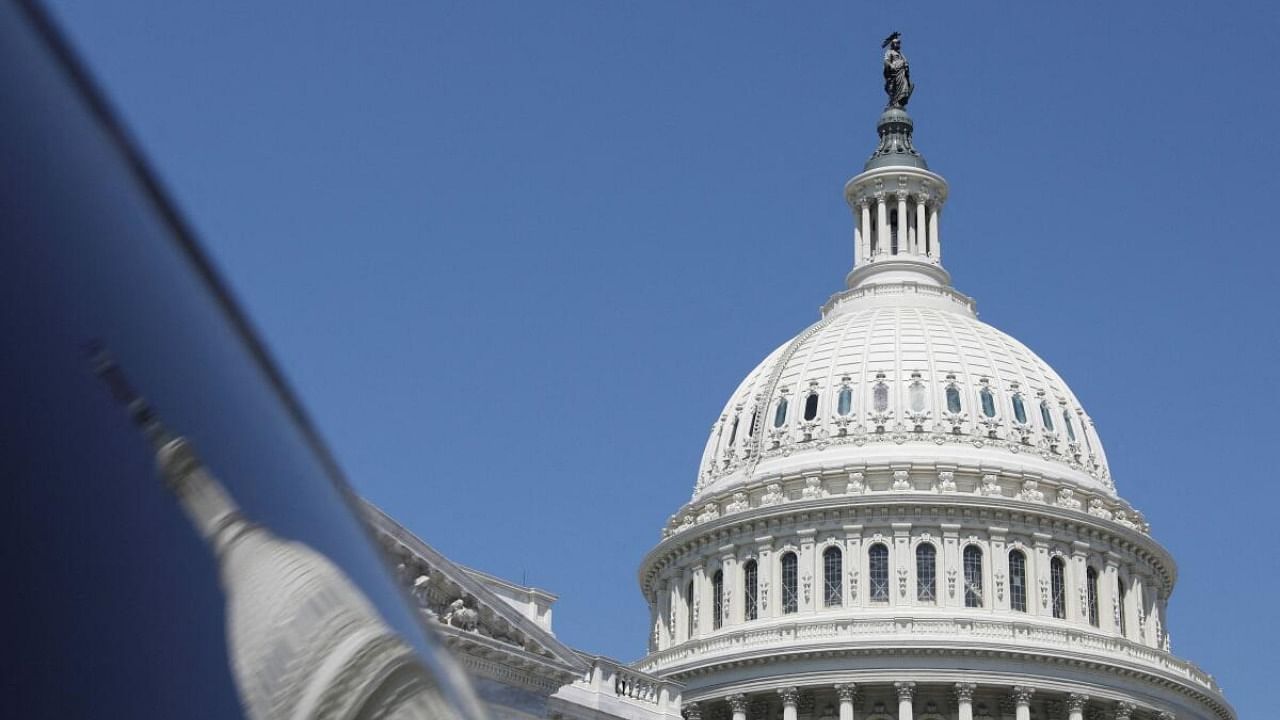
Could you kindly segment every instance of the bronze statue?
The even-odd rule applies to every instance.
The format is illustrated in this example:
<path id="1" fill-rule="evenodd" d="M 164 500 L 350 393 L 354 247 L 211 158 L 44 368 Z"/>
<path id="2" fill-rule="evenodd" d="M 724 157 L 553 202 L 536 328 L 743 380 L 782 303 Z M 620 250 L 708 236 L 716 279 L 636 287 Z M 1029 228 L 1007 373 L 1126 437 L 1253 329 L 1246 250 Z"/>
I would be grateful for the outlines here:
<path id="1" fill-rule="evenodd" d="M 884 57 L 884 63 L 883 72 L 885 80 L 885 91 L 889 99 L 887 109 L 905 109 L 913 91 L 914 87 L 910 78 L 909 64 L 907 58 L 901 53 L 901 33 L 895 31 L 883 41 L 882 48 L 887 48 Z"/>

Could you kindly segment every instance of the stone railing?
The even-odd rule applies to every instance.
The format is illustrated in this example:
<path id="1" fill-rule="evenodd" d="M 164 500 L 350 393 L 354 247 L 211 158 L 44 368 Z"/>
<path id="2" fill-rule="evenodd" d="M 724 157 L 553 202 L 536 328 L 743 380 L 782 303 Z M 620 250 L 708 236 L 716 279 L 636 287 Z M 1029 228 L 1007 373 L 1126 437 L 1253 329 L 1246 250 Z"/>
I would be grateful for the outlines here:
<path id="1" fill-rule="evenodd" d="M 592 665 L 581 678 L 564 687 L 553 696 L 553 705 L 562 716 L 575 717 L 574 708 L 588 708 L 619 718 L 630 720 L 658 720 L 664 718 L 679 718 L 683 685 L 677 682 L 663 680 L 651 674 L 633 668 L 609 658 L 578 653 Z"/>
<path id="2" fill-rule="evenodd" d="M 730 659 L 739 652 L 774 647 L 802 653 L 809 645 L 822 645 L 824 652 L 831 650 L 832 643 L 847 639 L 851 648 L 864 648 L 882 639 L 883 644 L 901 643 L 907 646 L 925 641 L 934 653 L 953 642 L 962 648 L 978 650 L 988 641 L 1002 649 L 1017 649 L 1037 653 L 1063 652 L 1096 655 L 1101 662 L 1127 661 L 1135 665 L 1176 677 L 1197 688 L 1221 695 L 1221 690 L 1213 677 L 1195 665 L 1165 652 L 1129 641 L 1076 628 L 1046 627 L 1026 622 L 942 617 L 913 619 L 897 617 L 783 622 L 767 626 L 727 630 L 705 638 L 697 639 L 651 654 L 637 664 L 639 669 L 650 672 L 670 672 L 687 663 Z"/>

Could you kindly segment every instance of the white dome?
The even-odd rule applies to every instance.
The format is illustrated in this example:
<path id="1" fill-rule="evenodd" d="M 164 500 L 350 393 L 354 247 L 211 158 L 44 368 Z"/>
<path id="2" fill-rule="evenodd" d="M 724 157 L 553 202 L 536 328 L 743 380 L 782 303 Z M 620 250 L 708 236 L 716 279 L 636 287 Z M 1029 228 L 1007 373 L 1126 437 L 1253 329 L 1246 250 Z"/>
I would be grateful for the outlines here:
<path id="1" fill-rule="evenodd" d="M 1100 441 L 1082 405 L 1057 373 L 1025 345 L 975 317 L 971 300 L 944 285 L 905 283 L 862 286 L 839 294 L 824 308 L 824 318 L 769 354 L 736 389 L 713 427 L 703 455 L 694 501 L 769 477 L 904 459 L 979 464 L 983 469 L 1025 473 L 1111 494 L 1113 489 Z"/>

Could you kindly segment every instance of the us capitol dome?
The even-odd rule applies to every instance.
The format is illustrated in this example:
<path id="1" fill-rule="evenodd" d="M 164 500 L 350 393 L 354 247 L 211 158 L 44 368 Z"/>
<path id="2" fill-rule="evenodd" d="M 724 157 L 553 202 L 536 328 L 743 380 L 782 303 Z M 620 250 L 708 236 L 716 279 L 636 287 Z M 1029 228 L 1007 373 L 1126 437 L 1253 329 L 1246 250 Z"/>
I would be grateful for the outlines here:
<path id="1" fill-rule="evenodd" d="M 1119 494 L 1088 410 L 1050 365 L 1017 340 L 978 319 L 973 299 L 954 289 L 942 262 L 941 218 L 949 186 L 916 149 L 906 103 L 912 87 L 897 33 L 886 41 L 885 75 L 890 104 L 878 121 L 879 146 L 843 192 L 854 218 L 854 264 L 843 289 L 828 298 L 817 321 L 769 353 L 740 383 L 711 427 L 691 499 L 675 513 L 641 566 L 638 577 L 651 611 L 649 651 L 635 669 L 684 684 L 683 711 L 687 718 L 891 720 L 1235 719 L 1214 678 L 1171 652 L 1166 608 L 1178 574 L 1172 556 L 1152 538 L 1145 517 Z"/>

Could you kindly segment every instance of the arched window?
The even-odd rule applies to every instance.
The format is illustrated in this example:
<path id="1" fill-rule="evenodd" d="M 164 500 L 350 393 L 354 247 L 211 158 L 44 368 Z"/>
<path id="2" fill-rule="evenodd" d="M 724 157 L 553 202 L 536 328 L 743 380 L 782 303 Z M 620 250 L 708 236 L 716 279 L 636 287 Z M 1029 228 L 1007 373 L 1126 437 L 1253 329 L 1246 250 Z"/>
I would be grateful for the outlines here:
<path id="1" fill-rule="evenodd" d="M 686 631 L 686 639 L 693 639 L 695 630 L 694 605 L 694 584 L 691 579 L 686 586 L 685 599 Z"/>
<path id="2" fill-rule="evenodd" d="M 782 397 L 777 401 L 773 423 L 773 427 L 778 428 L 782 427 L 785 423 L 787 414 L 788 405 L 788 401 L 786 397 Z"/>
<path id="3" fill-rule="evenodd" d="M 1087 602 L 1087 614 L 1089 623 L 1096 627 L 1100 626 L 1098 600 L 1098 573 L 1093 567 L 1087 568 L 1086 580 Z"/>
<path id="4" fill-rule="evenodd" d="M 983 606 L 982 552 L 977 545 L 969 545 L 964 549 L 963 558 L 964 582 L 964 599 L 966 607 L 979 608 Z"/>
<path id="5" fill-rule="evenodd" d="M 1015 418 L 1018 424 L 1026 424 L 1027 420 L 1026 412 L 1024 402 L 1021 393 L 1015 393 L 1012 397 L 1012 402 Z"/>
<path id="6" fill-rule="evenodd" d="M 1066 433 L 1069 441 L 1074 442 L 1076 441 L 1076 437 L 1069 409 L 1063 408 L 1062 417 Z"/>
<path id="7" fill-rule="evenodd" d="M 819 395 L 815 392 L 810 394 L 806 397 L 803 415 L 804 421 L 811 421 L 816 418 L 818 410 Z"/>
<path id="8" fill-rule="evenodd" d="M 877 383 L 873 389 L 873 401 L 875 410 L 879 412 L 883 412 L 887 410 L 889 401 L 888 390 L 888 386 L 883 383 Z"/>
<path id="9" fill-rule="evenodd" d="M 727 446 L 733 447 L 738 429 L 740 417 L 735 415 L 732 423 Z"/>
<path id="10" fill-rule="evenodd" d="M 1119 632 L 1121 636 L 1127 636 L 1126 598 L 1127 594 L 1124 581 L 1117 578 L 1119 625 Z"/>
<path id="11" fill-rule="evenodd" d="M 1011 610 L 1027 613 L 1027 586 L 1026 557 L 1021 551 L 1014 549 L 1009 554 L 1009 574 Z"/>
<path id="12" fill-rule="evenodd" d="M 992 392 L 989 388 L 983 387 L 979 393 L 982 412 L 985 417 L 995 417 L 996 411 L 994 397 Z"/>
<path id="13" fill-rule="evenodd" d="M 1053 618 L 1066 619 L 1066 595 L 1065 562 L 1061 556 L 1054 556 L 1050 562 L 1052 605 Z"/>
<path id="14" fill-rule="evenodd" d="M 1042 400 L 1040 404 L 1040 410 L 1043 424 L 1045 430 L 1050 432 L 1054 431 L 1054 425 L 1048 402 Z"/>
<path id="15" fill-rule="evenodd" d="M 839 547 L 831 546 L 825 549 L 823 553 L 824 595 L 824 605 L 828 607 L 842 605 L 842 553 Z"/>
<path id="16" fill-rule="evenodd" d="M 782 585 L 782 610 L 785 615 L 797 612 L 798 608 L 798 560 L 795 552 L 787 552 L 781 557 Z"/>
<path id="17" fill-rule="evenodd" d="M 949 413 L 959 413 L 962 409 L 961 399 L 959 391 L 957 387 L 953 385 L 949 385 L 946 389 L 945 394 L 947 409 Z"/>
<path id="18" fill-rule="evenodd" d="M 917 600 L 921 602 L 936 602 L 936 548 L 931 543 L 920 543 L 916 549 L 916 562 Z"/>
<path id="19" fill-rule="evenodd" d="M 852 407 L 852 389 L 846 385 L 839 391 L 837 403 L 837 413 L 842 416 L 846 416 L 850 414 Z"/>
<path id="20" fill-rule="evenodd" d="M 713 619 L 713 630 L 721 629 L 723 622 L 723 572 L 718 570 L 714 573 L 712 581 L 713 597 L 712 601 Z"/>
<path id="21" fill-rule="evenodd" d="M 744 619 L 748 621 L 757 619 L 758 613 L 758 581 L 757 562 L 752 559 L 745 562 L 743 566 L 744 594 Z"/>
<path id="22" fill-rule="evenodd" d="M 926 389 L 923 383 L 917 381 L 910 384 L 908 388 L 909 409 L 914 412 L 924 412 L 926 405 Z"/>
<path id="23" fill-rule="evenodd" d="M 881 543 L 876 543 L 870 547 L 868 552 L 869 568 L 870 600 L 874 602 L 888 602 L 890 596 L 889 581 L 889 554 L 887 546 Z"/>

